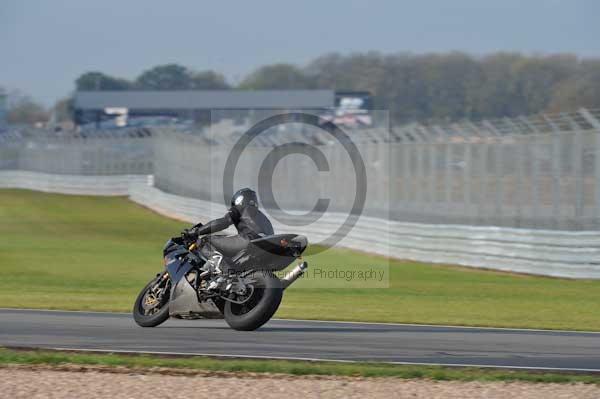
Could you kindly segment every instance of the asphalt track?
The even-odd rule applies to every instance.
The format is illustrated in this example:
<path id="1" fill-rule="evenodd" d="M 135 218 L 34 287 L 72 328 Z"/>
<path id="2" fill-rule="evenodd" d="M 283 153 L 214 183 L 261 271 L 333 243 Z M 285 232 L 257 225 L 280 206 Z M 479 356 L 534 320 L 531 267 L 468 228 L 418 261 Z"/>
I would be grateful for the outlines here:
<path id="1" fill-rule="evenodd" d="M 456 327 L 392 324 L 329 322 L 290 320 L 273 320 L 255 332 L 239 332 L 230 329 L 223 320 L 181 320 L 171 319 L 161 326 L 154 328 L 137 327 L 129 314 L 108 313 L 0 309 L 0 346 L 18 347 L 160 353 L 238 357 L 277 358 L 346 361 L 364 361 L 451 365 L 470 365 L 499 367 L 600 371 L 600 333 Z"/>

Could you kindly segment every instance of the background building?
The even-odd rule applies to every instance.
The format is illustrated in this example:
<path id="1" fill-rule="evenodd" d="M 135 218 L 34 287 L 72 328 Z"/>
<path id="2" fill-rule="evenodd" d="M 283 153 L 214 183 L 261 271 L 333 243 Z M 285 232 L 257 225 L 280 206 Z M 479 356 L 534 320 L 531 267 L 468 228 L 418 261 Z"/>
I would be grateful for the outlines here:
<path id="1" fill-rule="evenodd" d="M 180 91 L 80 91 L 75 93 L 74 104 L 75 124 L 80 125 L 92 124 L 99 125 L 106 123 L 119 126 L 134 125 L 139 122 L 152 125 L 152 118 L 158 125 L 170 119 L 198 123 L 209 121 L 211 110 L 259 109 L 316 109 L 333 108 L 335 104 L 335 93 L 331 90 L 259 90 L 255 91 L 235 90 L 184 90 Z"/>

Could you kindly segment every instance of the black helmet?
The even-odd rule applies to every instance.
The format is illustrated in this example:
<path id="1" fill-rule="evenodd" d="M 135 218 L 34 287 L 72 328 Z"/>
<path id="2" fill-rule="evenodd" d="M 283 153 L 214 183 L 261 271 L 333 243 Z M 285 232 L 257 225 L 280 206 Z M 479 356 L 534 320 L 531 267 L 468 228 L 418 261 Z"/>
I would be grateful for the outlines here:
<path id="1" fill-rule="evenodd" d="M 257 196 L 256 192 L 249 188 L 242 188 L 235 193 L 232 198 L 231 202 L 231 206 L 235 208 L 240 212 L 249 207 L 258 208 L 258 203 Z"/>

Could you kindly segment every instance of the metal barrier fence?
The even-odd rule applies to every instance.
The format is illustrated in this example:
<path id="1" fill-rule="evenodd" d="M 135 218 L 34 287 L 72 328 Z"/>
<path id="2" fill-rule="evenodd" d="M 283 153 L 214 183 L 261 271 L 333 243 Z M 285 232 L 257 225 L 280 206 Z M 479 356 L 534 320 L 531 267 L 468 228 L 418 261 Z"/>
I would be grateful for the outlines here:
<path id="1" fill-rule="evenodd" d="M 350 130 L 347 134 L 357 146 L 366 167 L 368 182 L 367 198 L 364 211 L 366 215 L 406 222 L 481 225 L 566 230 L 600 230 L 600 111 L 579 110 L 579 112 L 518 118 L 428 126 L 414 124 L 399 128 Z M 341 146 L 333 144 L 325 132 L 294 125 L 284 132 L 269 134 L 244 149 L 245 162 L 237 170 L 236 179 L 237 185 L 257 186 L 256 174 L 272 151 L 280 151 L 279 145 L 290 142 L 290 137 L 319 147 L 332 166 L 330 176 L 316 179 L 314 162 L 307 157 L 287 157 L 280 160 L 273 181 L 279 195 L 277 202 L 282 208 L 304 210 L 311 209 L 315 202 L 315 193 L 333 193 L 330 210 L 341 212 L 350 210 L 356 189 L 351 160 Z M 214 131 L 209 134 L 190 135 L 166 130 L 154 131 L 155 150 L 154 169 L 156 185 L 164 191 L 205 200 L 223 202 L 222 185 L 224 165 L 233 145 L 245 129 Z"/>
<path id="2" fill-rule="evenodd" d="M 0 170 L 17 170 L 58 174 L 83 175 L 146 175 L 152 173 L 153 160 L 151 134 L 148 129 L 134 129 L 80 133 L 72 132 L 58 132 L 35 129 L 19 129 L 0 136 Z"/>
<path id="3" fill-rule="evenodd" d="M 600 111 L 579 110 L 579 112 L 429 126 L 414 124 L 396 128 L 346 130 L 364 162 L 368 179 L 364 214 L 396 221 L 441 224 L 485 225 L 560 230 L 600 230 Z M 223 120 L 202 132 L 184 133 L 167 128 L 119 130 L 84 134 L 21 130 L 0 134 L 0 169 L 75 175 L 144 175 L 154 173 L 157 187 L 167 192 L 222 203 L 223 168 L 232 146 L 248 126 L 239 125 Z M 260 137 L 244 151 L 244 160 L 237 169 L 236 185 L 257 185 L 256 174 L 272 151 L 283 153 L 277 146 L 294 140 L 317 146 L 329 162 L 332 172 L 318 175 L 312 160 L 304 156 L 289 156 L 267 165 L 274 169 L 273 184 L 277 192 L 277 202 L 283 209 L 310 210 L 315 202 L 315 193 L 331 200 L 329 210 L 343 213 L 351 208 L 356 188 L 351 157 L 323 131 L 292 124 L 290 128 Z"/>

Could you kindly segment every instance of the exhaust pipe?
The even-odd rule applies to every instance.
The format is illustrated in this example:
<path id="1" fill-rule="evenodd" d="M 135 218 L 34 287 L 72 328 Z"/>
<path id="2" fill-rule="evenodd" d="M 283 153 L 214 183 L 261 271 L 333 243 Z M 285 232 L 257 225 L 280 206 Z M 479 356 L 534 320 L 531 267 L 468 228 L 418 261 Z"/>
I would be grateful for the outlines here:
<path id="1" fill-rule="evenodd" d="M 308 267 L 307 261 L 300 263 L 293 269 L 289 272 L 281 279 L 282 286 L 283 290 L 287 288 L 300 277 L 302 276 Z"/>

